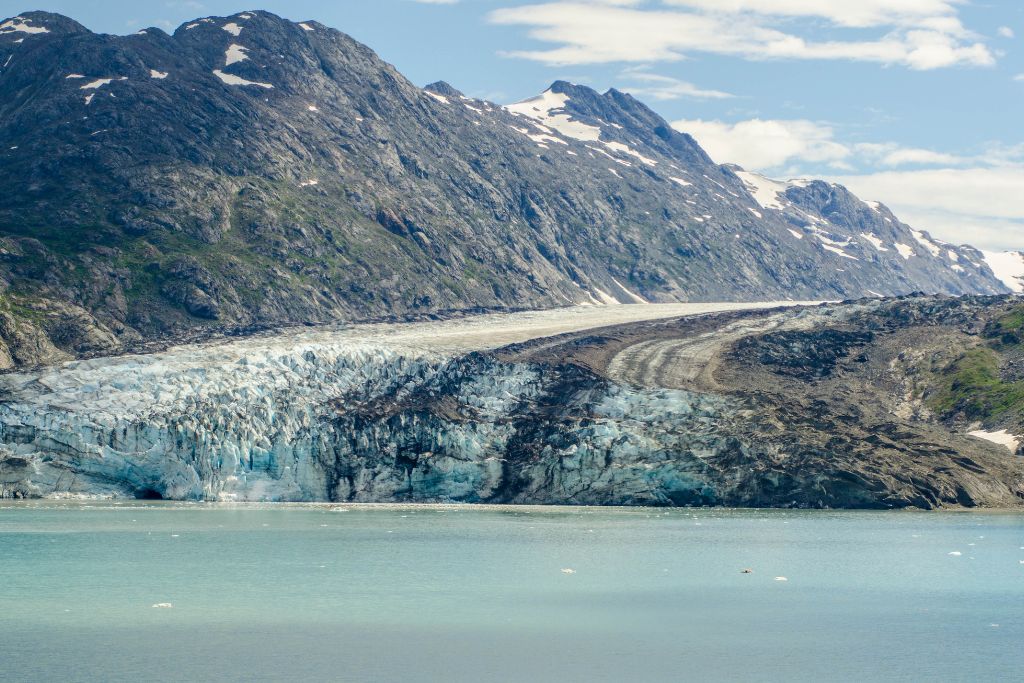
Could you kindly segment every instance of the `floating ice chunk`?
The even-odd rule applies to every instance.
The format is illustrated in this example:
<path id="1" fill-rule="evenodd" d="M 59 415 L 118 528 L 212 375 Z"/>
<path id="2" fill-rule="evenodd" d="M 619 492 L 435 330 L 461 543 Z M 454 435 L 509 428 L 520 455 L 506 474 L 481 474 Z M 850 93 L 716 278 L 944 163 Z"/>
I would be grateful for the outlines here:
<path id="1" fill-rule="evenodd" d="M 275 87 L 271 84 L 249 81 L 243 78 L 230 74 L 225 73 L 218 69 L 213 70 L 213 72 L 220 80 L 229 85 L 248 86 L 256 86 L 267 89 L 271 89 Z"/>
<path id="2" fill-rule="evenodd" d="M 240 35 L 242 28 L 237 24 L 233 22 L 230 22 L 220 27 L 225 31 L 236 37 Z"/>
<path id="3" fill-rule="evenodd" d="M 958 551 L 952 551 L 947 554 L 950 556 L 952 556 L 957 557 L 962 556 L 962 552 Z"/>
<path id="4" fill-rule="evenodd" d="M 787 582 L 789 578 L 782 576 L 778 576 L 774 578 L 775 581 L 782 582 Z"/>
<path id="5" fill-rule="evenodd" d="M 164 602 L 162 603 L 157 603 L 152 605 L 152 608 L 165 609 L 169 609 L 173 608 L 173 604 L 168 602 Z"/>
<path id="6" fill-rule="evenodd" d="M 577 573 L 576 572 L 576 570 L 571 568 L 563 568 L 562 570 L 561 568 L 561 573 L 569 575 Z"/>
<path id="7" fill-rule="evenodd" d="M 226 51 L 225 56 L 225 67 L 248 59 L 248 56 L 244 53 L 249 49 L 245 47 L 237 44 L 231 44 Z"/>

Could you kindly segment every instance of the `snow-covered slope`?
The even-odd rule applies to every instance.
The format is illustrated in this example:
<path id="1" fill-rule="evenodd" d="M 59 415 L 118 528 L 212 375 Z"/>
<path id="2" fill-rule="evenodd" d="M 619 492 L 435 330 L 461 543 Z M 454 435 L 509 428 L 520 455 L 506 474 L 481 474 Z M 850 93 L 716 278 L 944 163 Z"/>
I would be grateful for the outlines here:
<path id="1" fill-rule="evenodd" d="M 1012 252 L 983 252 L 986 262 L 997 278 L 1005 284 L 1014 293 L 1024 293 L 1024 253 L 1014 251 Z"/>

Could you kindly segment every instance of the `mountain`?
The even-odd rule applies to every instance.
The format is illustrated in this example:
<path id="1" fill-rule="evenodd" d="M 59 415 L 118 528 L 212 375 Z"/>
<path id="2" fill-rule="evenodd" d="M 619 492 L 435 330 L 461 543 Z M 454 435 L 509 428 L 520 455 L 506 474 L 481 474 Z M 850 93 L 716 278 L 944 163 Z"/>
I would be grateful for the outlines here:
<path id="1" fill-rule="evenodd" d="M 1014 293 L 1024 293 L 1024 252 L 983 252 L 985 260 L 997 278 Z"/>
<path id="2" fill-rule="evenodd" d="M 0 23 L 0 281 L 0 366 L 11 367 L 114 352 L 153 340 L 273 325 L 439 314 L 466 309 L 544 308 L 580 304 L 734 300 L 839 299 L 924 292 L 954 294 L 1007 292 L 979 251 L 940 242 L 904 224 L 884 206 L 862 202 L 841 186 L 818 181 L 778 182 L 712 161 L 697 143 L 629 94 L 557 82 L 537 98 L 506 107 L 466 97 L 444 82 L 420 89 L 358 42 L 315 21 L 292 23 L 261 10 L 185 23 L 171 35 L 153 27 L 128 36 L 97 35 L 63 16 L 33 11 Z"/>
<path id="3" fill-rule="evenodd" d="M 694 505 L 872 508 L 996 507 L 1020 509 L 1024 502 L 1024 453 L 1024 306 L 1014 297 L 906 297 L 768 310 L 713 312 L 729 306 L 691 306 L 691 314 L 603 327 L 614 313 L 658 314 L 662 306 L 630 306 L 476 316 L 472 319 L 305 330 L 178 347 L 157 353 L 91 360 L 0 377 L 0 497 L 168 498 L 190 500 L 246 500 Z"/>

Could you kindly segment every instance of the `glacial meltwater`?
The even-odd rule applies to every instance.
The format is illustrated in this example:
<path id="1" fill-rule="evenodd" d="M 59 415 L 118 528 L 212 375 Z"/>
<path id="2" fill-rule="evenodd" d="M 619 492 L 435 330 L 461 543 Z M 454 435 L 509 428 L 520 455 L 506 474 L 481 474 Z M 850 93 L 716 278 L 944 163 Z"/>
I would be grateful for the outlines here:
<path id="1" fill-rule="evenodd" d="M 1013 514 L 436 506 L 220 505 L 168 503 L 50 502 L 0 504 L 0 679 L 14 681 L 258 680 L 423 681 L 1021 680 L 1024 664 L 1024 516 Z"/>

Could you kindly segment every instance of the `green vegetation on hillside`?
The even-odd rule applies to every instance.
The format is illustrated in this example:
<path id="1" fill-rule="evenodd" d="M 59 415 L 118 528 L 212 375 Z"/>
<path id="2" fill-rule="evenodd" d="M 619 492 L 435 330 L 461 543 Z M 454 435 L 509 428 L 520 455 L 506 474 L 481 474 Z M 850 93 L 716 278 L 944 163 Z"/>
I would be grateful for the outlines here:
<path id="1" fill-rule="evenodd" d="M 938 389 L 931 397 L 929 402 L 933 410 L 946 417 L 960 416 L 972 420 L 993 420 L 1012 414 L 1024 414 L 1024 381 L 1008 381 L 1003 378 L 1000 371 L 1004 353 L 1019 352 L 1024 344 L 1024 306 L 1018 306 L 986 327 L 984 335 L 987 341 L 984 345 L 968 350 L 941 372 Z"/>

